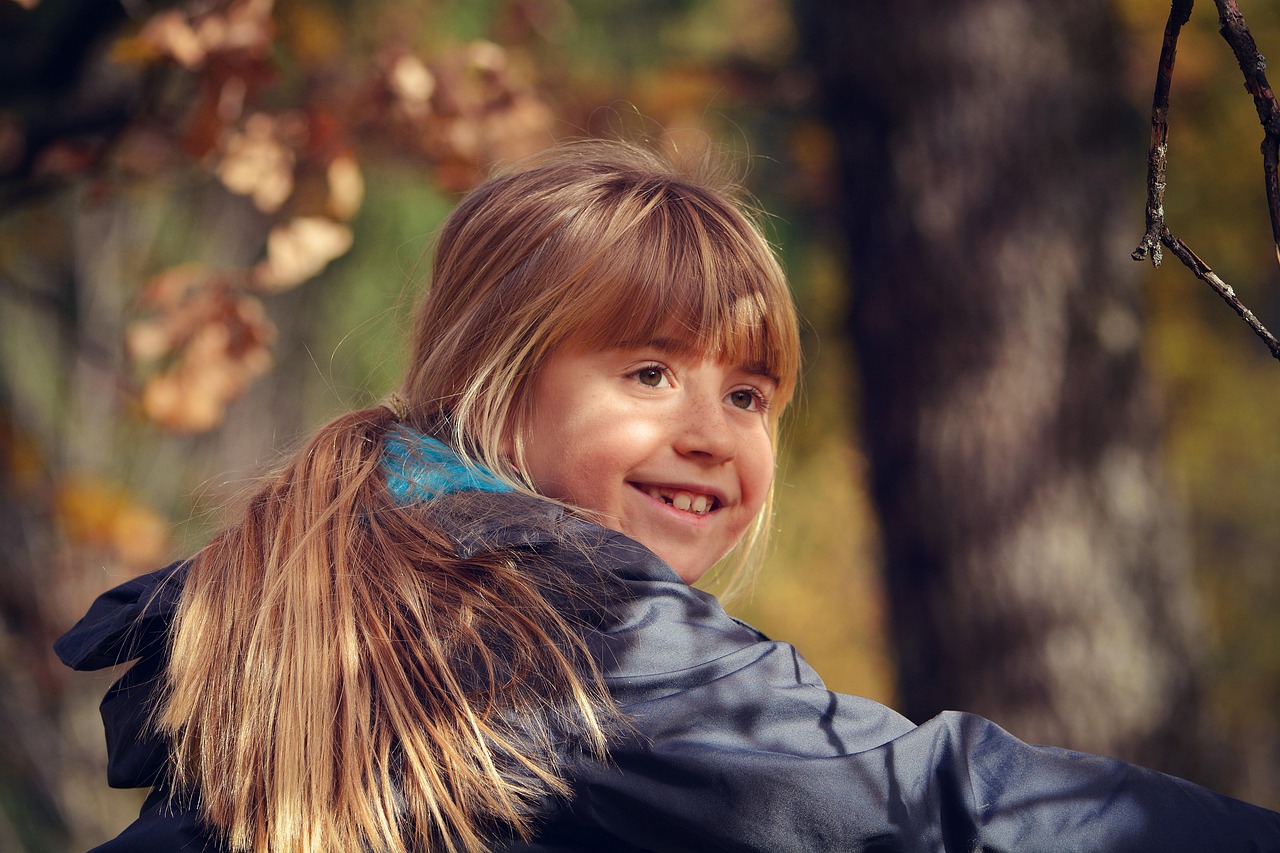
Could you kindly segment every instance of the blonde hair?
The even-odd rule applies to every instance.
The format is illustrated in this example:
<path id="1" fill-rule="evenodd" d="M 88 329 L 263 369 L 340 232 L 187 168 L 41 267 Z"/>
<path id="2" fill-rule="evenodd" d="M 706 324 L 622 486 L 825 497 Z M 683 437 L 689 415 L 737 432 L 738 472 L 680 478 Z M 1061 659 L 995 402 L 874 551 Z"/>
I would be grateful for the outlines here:
<path id="1" fill-rule="evenodd" d="M 172 741 L 174 791 L 198 794 L 201 815 L 236 850 L 484 850 L 502 833 L 531 838 L 540 798 L 569 795 L 556 752 L 565 737 L 601 757 L 617 712 L 576 629 L 511 553 L 486 553 L 464 559 L 428 514 L 390 499 L 382 467 L 383 440 L 397 418 L 385 407 L 346 414 L 318 431 L 292 462 L 261 488 L 238 522 L 225 529 L 193 559 L 175 623 L 167 687 L 156 721 Z M 558 149 L 480 186 L 462 201 L 441 230 L 430 288 L 415 319 L 412 360 L 402 388 L 408 425 L 436 435 L 510 482 L 519 483 L 531 384 L 547 354 L 566 343 L 604 348 L 660 338 L 759 368 L 780 382 L 770 413 L 774 423 L 795 387 L 800 355 L 796 322 L 784 276 L 768 244 L 726 185 L 708 172 L 681 172 L 653 154 L 621 144 L 583 143 Z"/>

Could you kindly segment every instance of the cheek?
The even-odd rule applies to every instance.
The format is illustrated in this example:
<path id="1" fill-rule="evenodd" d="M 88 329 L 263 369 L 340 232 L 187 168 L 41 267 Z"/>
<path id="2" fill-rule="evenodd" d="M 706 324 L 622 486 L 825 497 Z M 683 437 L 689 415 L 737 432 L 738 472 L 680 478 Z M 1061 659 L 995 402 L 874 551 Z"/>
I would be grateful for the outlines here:
<path id="1" fill-rule="evenodd" d="M 579 416 L 567 418 L 534 440 L 538 443 L 530 448 L 530 475 L 541 492 L 556 499 L 565 500 L 585 508 L 605 511 L 610 498 L 610 486 L 619 482 L 632 462 L 629 451 L 642 437 L 619 418 L 600 418 Z"/>
<path id="2" fill-rule="evenodd" d="M 758 511 L 763 505 L 772 483 L 775 469 L 772 442 L 766 434 L 752 443 L 748 452 L 743 460 L 744 480 L 744 487 L 749 490 L 754 511 Z"/>

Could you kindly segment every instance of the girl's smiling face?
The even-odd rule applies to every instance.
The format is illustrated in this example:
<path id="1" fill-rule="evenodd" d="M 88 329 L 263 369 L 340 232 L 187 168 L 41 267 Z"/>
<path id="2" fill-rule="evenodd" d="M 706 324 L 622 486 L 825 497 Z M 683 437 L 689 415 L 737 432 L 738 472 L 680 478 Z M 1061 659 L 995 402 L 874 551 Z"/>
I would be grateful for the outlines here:
<path id="1" fill-rule="evenodd" d="M 532 415 L 524 438 L 524 472 L 542 494 L 598 514 L 598 521 L 640 542 L 662 558 L 689 584 L 695 581 L 740 540 L 763 507 L 772 481 L 774 463 L 770 424 L 765 412 L 777 383 L 750 365 L 729 364 L 702 355 L 682 355 L 676 348 L 657 342 L 643 347 L 581 352 L 568 347 L 553 354 L 540 370 L 534 386 Z"/>

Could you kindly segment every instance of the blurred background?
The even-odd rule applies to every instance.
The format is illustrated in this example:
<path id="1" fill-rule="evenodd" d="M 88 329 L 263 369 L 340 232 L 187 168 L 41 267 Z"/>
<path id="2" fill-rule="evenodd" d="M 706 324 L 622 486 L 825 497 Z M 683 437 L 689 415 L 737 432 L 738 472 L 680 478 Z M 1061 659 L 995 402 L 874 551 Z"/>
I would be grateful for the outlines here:
<path id="1" fill-rule="evenodd" d="M 322 421 L 391 390 L 400 372 L 405 318 L 426 272 L 425 246 L 449 207 L 492 166 L 573 136 L 614 135 L 687 150 L 715 144 L 741 163 L 789 271 L 805 322 L 806 390 L 790 418 L 779 477 L 776 534 L 760 581 L 731 609 L 774 637 L 795 643 L 834 689 L 874 697 L 920 721 L 947 707 L 984 713 L 1025 739 L 1120 755 L 1272 807 L 1280 807 L 1280 432 L 1276 428 L 1280 367 L 1221 301 L 1172 259 L 1157 272 L 1128 258 L 1142 236 L 1150 98 L 1168 5 L 1164 0 L 902 0 L 889 4 L 811 0 L 0 0 L 0 731 L 0 849 L 80 850 L 117 832 L 134 816 L 142 794 L 107 790 L 97 702 L 116 675 L 65 671 L 49 648 L 103 589 L 192 552 L 218 526 L 220 507 Z M 1181 39 L 1173 89 L 1167 221 L 1273 329 L 1280 325 L 1280 281 L 1263 198 L 1259 124 L 1209 2 L 1200 3 Z M 1280 47 L 1280 5 L 1240 3 L 1263 53 Z"/>

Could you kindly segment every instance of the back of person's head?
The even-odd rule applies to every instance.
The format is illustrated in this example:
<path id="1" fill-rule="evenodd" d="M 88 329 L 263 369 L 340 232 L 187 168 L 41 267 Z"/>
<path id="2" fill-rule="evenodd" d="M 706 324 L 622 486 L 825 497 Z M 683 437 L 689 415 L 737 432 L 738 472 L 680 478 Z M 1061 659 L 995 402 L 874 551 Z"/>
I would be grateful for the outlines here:
<path id="1" fill-rule="evenodd" d="M 756 365 L 779 381 L 769 412 L 775 426 L 795 387 L 799 364 L 797 323 L 787 283 L 773 251 L 739 200 L 739 189 L 708 155 L 682 167 L 650 151 L 619 143 L 586 141 L 556 148 L 482 184 L 465 198 L 445 223 L 438 239 L 432 281 L 415 318 L 411 359 L 403 388 L 415 423 L 445 429 L 450 442 L 503 477 L 518 482 L 533 383 L 544 360 L 561 346 L 601 349 L 640 345 L 660 339 L 680 350 Z"/>

